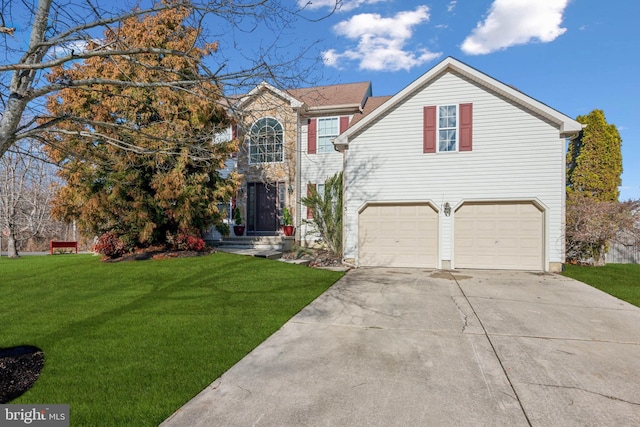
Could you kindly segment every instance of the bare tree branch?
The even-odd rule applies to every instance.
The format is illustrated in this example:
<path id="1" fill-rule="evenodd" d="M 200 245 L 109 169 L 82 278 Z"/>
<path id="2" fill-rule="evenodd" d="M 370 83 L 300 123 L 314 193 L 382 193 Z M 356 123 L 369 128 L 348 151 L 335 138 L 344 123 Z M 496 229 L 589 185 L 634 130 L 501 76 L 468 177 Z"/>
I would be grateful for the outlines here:
<path id="1" fill-rule="evenodd" d="M 313 73 L 303 71 L 302 67 L 315 65 L 320 56 L 313 52 L 313 42 L 298 51 L 292 51 L 291 46 L 281 42 L 287 39 L 287 31 L 297 19 L 305 19 L 312 23 L 320 18 L 305 17 L 306 7 L 296 8 L 294 3 L 287 0 L 171 0 L 155 3 L 152 7 L 123 10 L 113 3 L 105 4 L 97 0 L 38 0 L 35 4 L 25 1 L 15 3 L 3 1 L 0 5 L 0 49 L 7 59 L 0 67 L 0 157 L 18 140 L 36 137 L 38 132 L 48 131 L 58 122 L 50 122 L 45 126 L 39 126 L 38 120 L 47 118 L 44 98 L 63 90 L 85 90 L 108 85 L 115 87 L 168 87 L 186 91 L 202 83 L 214 82 L 217 88 L 224 88 L 224 93 L 215 93 L 212 99 L 226 98 L 227 106 L 232 106 L 235 95 L 247 90 L 247 86 L 266 80 L 279 87 L 301 86 L 306 79 L 313 79 Z M 194 63 L 199 71 L 197 75 L 181 76 L 181 70 L 150 62 L 150 57 L 170 57 L 191 58 L 190 49 L 181 51 L 151 46 L 130 46 L 117 34 L 121 24 L 130 19 L 140 19 L 159 12 L 174 9 L 189 9 L 191 21 L 199 34 L 193 45 L 202 48 L 214 41 L 229 53 L 218 51 L 205 63 Z M 180 77 L 175 81 L 137 81 L 115 80 L 110 78 L 45 81 L 54 69 L 71 69 L 79 63 L 101 57 L 114 58 Z M 263 34 L 258 48 L 242 46 L 233 39 L 233 35 L 251 33 L 263 28 L 271 31 L 271 40 L 262 45 Z M 25 25 L 16 25 L 16 18 L 26 13 Z M 26 47 L 18 43 L 18 39 L 30 41 Z"/>

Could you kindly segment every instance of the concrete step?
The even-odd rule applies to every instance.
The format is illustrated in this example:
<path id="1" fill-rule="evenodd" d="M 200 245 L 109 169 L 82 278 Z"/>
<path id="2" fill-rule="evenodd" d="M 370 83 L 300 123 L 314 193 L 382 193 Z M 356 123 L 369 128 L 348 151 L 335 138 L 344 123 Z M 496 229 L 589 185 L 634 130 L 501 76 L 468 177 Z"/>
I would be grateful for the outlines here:
<path id="1" fill-rule="evenodd" d="M 267 251 L 287 251 L 291 249 L 294 243 L 294 237 L 282 236 L 230 236 L 218 241 L 208 243 L 218 248 L 226 248 L 239 250 L 244 249 L 251 249 Z"/>
<path id="2" fill-rule="evenodd" d="M 250 248 L 235 248 L 227 247 L 223 246 L 216 249 L 221 252 L 232 253 L 242 255 L 258 257 L 270 259 L 280 259 L 283 253 L 279 251 L 269 250 L 262 250 Z"/>

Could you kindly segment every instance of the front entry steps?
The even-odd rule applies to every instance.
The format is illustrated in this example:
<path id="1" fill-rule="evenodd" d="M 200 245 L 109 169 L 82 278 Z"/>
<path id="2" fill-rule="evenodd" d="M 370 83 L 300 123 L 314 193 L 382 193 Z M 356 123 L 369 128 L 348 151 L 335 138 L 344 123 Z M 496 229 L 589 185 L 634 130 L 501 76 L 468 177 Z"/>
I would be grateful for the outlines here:
<path id="1" fill-rule="evenodd" d="M 220 251 L 273 259 L 277 259 L 281 257 L 282 253 L 291 250 L 295 241 L 293 236 L 230 236 L 218 241 L 207 242 Z"/>

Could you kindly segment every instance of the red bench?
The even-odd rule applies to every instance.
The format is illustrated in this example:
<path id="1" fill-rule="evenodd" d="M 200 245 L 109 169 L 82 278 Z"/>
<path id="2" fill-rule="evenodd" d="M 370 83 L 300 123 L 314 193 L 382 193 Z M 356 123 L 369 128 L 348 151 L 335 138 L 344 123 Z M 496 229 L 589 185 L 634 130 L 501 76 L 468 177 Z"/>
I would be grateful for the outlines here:
<path id="1" fill-rule="evenodd" d="M 53 255 L 53 252 L 55 248 L 74 248 L 77 255 L 78 251 L 78 242 L 76 241 L 50 241 L 50 254 Z"/>

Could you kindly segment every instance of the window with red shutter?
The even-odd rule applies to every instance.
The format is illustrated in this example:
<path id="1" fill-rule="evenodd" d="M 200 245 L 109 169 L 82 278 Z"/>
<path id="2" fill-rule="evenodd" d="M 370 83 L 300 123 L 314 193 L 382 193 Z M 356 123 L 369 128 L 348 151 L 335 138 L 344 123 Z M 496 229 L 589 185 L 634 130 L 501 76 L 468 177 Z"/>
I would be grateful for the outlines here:
<path id="1" fill-rule="evenodd" d="M 473 103 L 455 105 L 425 106 L 423 113 L 423 153 L 466 151 L 472 151 L 473 117 Z"/>
<path id="2" fill-rule="evenodd" d="M 472 109 L 473 103 L 467 103 L 465 104 L 460 104 L 459 107 L 460 118 L 459 125 L 459 151 L 472 151 Z"/>
<path id="3" fill-rule="evenodd" d="M 349 116 L 343 116 L 341 117 L 340 118 L 340 134 L 341 134 L 347 130 L 349 125 Z"/>
<path id="4" fill-rule="evenodd" d="M 308 154 L 316 154 L 317 150 L 317 119 L 308 119 L 308 151 L 307 149 Z"/>
<path id="5" fill-rule="evenodd" d="M 316 190 L 316 184 L 308 184 L 307 187 L 307 196 L 311 198 L 312 192 L 315 188 Z M 313 219 L 313 211 L 311 207 L 307 207 L 307 219 Z"/>
<path id="6" fill-rule="evenodd" d="M 436 153 L 436 134 L 437 130 L 436 113 L 436 106 L 425 106 L 423 113 L 423 153 Z"/>

